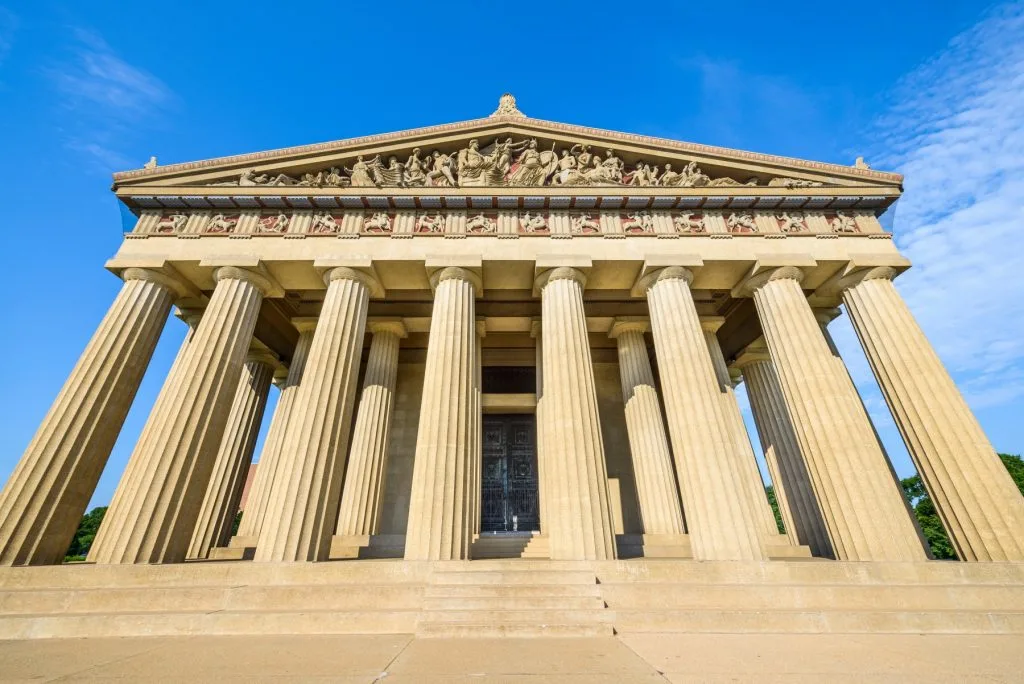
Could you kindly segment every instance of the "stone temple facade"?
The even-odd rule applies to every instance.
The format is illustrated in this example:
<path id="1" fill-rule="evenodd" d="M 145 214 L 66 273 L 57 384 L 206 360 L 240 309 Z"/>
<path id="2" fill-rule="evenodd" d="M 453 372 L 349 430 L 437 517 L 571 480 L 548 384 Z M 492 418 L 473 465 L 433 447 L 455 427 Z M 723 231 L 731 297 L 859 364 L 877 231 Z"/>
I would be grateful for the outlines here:
<path id="1" fill-rule="evenodd" d="M 408 563 L 518 557 L 583 562 L 663 558 L 678 569 L 695 561 L 725 561 L 784 567 L 809 559 L 925 567 L 928 556 L 886 454 L 826 327 L 844 305 L 918 470 L 962 561 L 1024 561 L 1024 501 L 892 282 L 909 266 L 877 219 L 900 196 L 902 177 L 894 173 L 757 154 L 530 119 L 506 96 L 487 118 L 356 139 L 116 173 L 114 191 L 139 219 L 106 267 L 124 283 L 0 496 L 0 563 L 7 566 L 59 564 L 85 510 L 172 309 L 189 330 L 137 443 L 87 560 L 98 567 L 232 560 L 198 565 L 238 568 L 362 558 L 404 558 Z M 237 534 L 231 528 L 262 420 L 270 425 Z M 767 501 L 751 443 L 762 445 L 786 530 L 780 534 Z M 734 390 L 745 383 L 758 433 L 747 434 Z M 273 416 L 263 413 L 272 384 L 280 394 Z"/>

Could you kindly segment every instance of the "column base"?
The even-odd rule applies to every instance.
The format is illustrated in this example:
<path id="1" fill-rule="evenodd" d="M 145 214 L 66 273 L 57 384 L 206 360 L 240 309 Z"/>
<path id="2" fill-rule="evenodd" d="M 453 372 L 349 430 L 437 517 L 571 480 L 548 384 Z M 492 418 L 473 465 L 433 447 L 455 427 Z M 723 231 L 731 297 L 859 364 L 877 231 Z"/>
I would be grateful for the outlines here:
<path id="1" fill-rule="evenodd" d="M 329 555 L 330 560 L 360 559 L 375 558 L 403 558 L 405 548 L 405 535 L 395 534 L 387 535 L 336 535 L 332 537 Z"/>
<path id="2" fill-rule="evenodd" d="M 688 534 L 620 534 L 616 536 L 618 559 L 637 558 L 673 558 L 692 559 L 693 555 Z"/>

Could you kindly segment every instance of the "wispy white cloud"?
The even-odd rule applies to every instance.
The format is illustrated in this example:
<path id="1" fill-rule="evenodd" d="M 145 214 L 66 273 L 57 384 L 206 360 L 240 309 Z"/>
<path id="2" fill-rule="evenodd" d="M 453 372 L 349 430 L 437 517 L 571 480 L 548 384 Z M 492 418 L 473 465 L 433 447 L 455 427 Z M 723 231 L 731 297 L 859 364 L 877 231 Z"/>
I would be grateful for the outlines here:
<path id="1" fill-rule="evenodd" d="M 141 128 L 149 127 L 175 99 L 173 92 L 159 78 L 145 70 L 129 63 L 117 54 L 97 32 L 83 28 L 71 28 L 71 48 L 64 59 L 47 67 L 44 72 L 59 95 L 67 147 L 87 156 L 97 168 L 107 172 L 138 165 L 138 161 L 132 163 L 120 150 L 124 142 Z"/>
<path id="2" fill-rule="evenodd" d="M 1024 2 L 1013 2 L 996 8 L 972 28 L 952 40 L 944 50 L 905 77 L 893 91 L 891 109 L 877 122 L 873 160 L 878 168 L 897 169 L 906 175 L 905 193 L 896 210 L 895 231 L 898 246 L 915 266 L 896 282 L 908 304 L 973 407 L 979 408 L 1019 401 L 1024 397 L 1024 108 Z M 833 331 L 856 380 L 871 392 L 870 373 L 849 324 L 837 322 Z"/>

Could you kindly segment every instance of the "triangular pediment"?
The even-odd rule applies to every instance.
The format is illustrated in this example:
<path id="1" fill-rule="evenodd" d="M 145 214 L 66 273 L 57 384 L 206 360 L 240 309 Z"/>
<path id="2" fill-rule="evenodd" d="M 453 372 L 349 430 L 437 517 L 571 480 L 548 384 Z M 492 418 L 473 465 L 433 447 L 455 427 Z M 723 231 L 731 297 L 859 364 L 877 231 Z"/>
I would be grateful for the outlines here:
<path id="1" fill-rule="evenodd" d="M 148 190 L 158 193 L 175 188 L 192 195 L 223 188 L 258 194 L 269 191 L 338 192 L 385 192 L 389 189 L 441 193 L 472 188 L 492 188 L 518 194 L 545 187 L 577 193 L 588 188 L 642 192 L 651 189 L 700 189 L 707 193 L 748 188 L 783 192 L 807 188 L 866 188 L 899 190 L 901 175 L 876 171 L 861 165 L 848 167 L 531 119 L 515 113 L 498 113 L 487 118 L 393 133 L 167 166 L 159 166 L 115 174 L 115 191 Z"/>

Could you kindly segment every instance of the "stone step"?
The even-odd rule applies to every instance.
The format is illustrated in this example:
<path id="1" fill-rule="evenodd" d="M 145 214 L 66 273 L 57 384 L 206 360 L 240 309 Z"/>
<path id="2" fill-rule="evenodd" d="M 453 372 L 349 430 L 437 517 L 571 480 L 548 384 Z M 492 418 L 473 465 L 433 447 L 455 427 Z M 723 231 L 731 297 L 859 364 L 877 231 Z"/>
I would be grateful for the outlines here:
<path id="1" fill-rule="evenodd" d="M 428 621 L 419 623 L 415 635 L 419 638 L 500 638 L 504 637 L 517 638 L 552 637 L 609 637 L 614 635 L 614 628 L 609 624 L 596 623 L 556 624 L 508 623 L 498 624 L 467 622 L 434 622 Z"/>
<path id="2" fill-rule="evenodd" d="M 650 632 L 711 633 L 833 633 L 1024 634 L 1024 612 L 872 610 L 803 611 L 781 610 L 626 610 L 615 609 L 615 629 L 618 634 Z"/>
<path id="3" fill-rule="evenodd" d="M 528 597 L 584 597 L 601 598 L 601 586 L 595 584 L 520 584 L 507 586 L 498 584 L 459 584 L 427 585 L 424 589 L 424 598 L 439 598 L 443 597 L 460 598 L 483 598 L 492 597 L 505 598 Z"/>
<path id="4" fill-rule="evenodd" d="M 377 611 L 244 611 L 201 612 L 121 613 L 7 616 L 0 617 L 0 639 L 107 637 L 139 636 L 210 635 L 303 634 L 410 634 L 415 631 L 420 611 L 381 610 Z"/>
<path id="5" fill-rule="evenodd" d="M 522 571 L 502 570 L 482 570 L 469 572 L 435 571 L 430 579 L 431 583 L 436 585 L 453 584 L 502 584 L 506 585 L 537 584 L 596 584 L 596 579 L 593 572 L 568 570 L 564 571 L 552 570 L 526 570 Z"/>
<path id="6" fill-rule="evenodd" d="M 595 622 L 611 622 L 614 618 L 614 612 L 601 608 L 575 609 L 493 609 L 474 609 L 432 610 L 423 614 L 422 620 L 435 623 L 450 622 L 471 622 L 483 624 L 525 623 L 548 624 L 573 624 Z"/>
<path id="7" fill-rule="evenodd" d="M 605 604 L 600 597 L 580 596 L 529 596 L 479 597 L 459 597 L 444 596 L 423 598 L 423 609 L 427 611 L 480 610 L 484 611 L 559 610 L 604 610 Z"/>
<path id="8" fill-rule="evenodd" d="M 347 586 L 297 585 L 273 586 L 209 587 L 109 588 L 61 590 L 55 589 L 0 591 L 0 614 L 9 615 L 32 613 L 41 614 L 60 613 L 173 612 L 185 607 L 191 610 L 213 611 L 222 610 L 418 610 L 425 589 L 422 584 L 360 585 L 358 592 Z"/>
<path id="9" fill-rule="evenodd" d="M 613 608 L 665 610 L 771 610 L 779 608 L 794 610 L 856 610 L 871 606 L 884 606 L 892 610 L 1007 610 L 1024 612 L 1024 586 L 970 585 L 887 586 L 883 585 L 705 585 L 653 582 L 599 585 L 604 599 Z"/>

